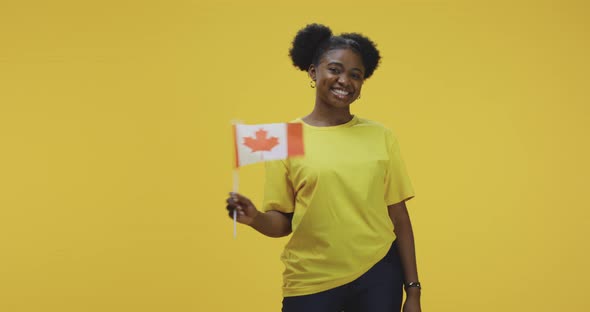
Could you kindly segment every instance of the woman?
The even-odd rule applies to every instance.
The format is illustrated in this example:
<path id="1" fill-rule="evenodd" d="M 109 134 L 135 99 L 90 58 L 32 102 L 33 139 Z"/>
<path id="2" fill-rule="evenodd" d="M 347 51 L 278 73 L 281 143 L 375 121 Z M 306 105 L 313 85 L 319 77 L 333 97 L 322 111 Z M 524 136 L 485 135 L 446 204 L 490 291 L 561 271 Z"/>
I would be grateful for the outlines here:
<path id="1" fill-rule="evenodd" d="M 227 208 L 231 217 L 235 208 L 238 212 L 238 222 L 245 224 L 270 237 L 281 237 L 293 233 L 281 257 L 285 266 L 283 290 L 283 312 L 334 312 L 345 311 L 372 312 L 401 311 L 403 286 L 406 291 L 406 300 L 403 306 L 403 312 L 420 311 L 420 285 L 417 274 L 412 227 L 405 204 L 414 194 L 401 157 L 396 139 L 390 131 L 378 123 L 357 117 L 350 112 L 350 105 L 359 98 L 364 81 L 372 75 L 380 60 L 379 52 L 372 41 L 359 34 L 351 33 L 334 36 L 329 28 L 323 25 L 311 24 L 300 30 L 294 39 L 290 54 L 295 66 L 309 74 L 311 87 L 316 89 L 315 106 L 310 114 L 295 121 L 303 123 L 305 152 L 304 157 L 266 163 L 265 194 L 261 212 L 242 194 L 230 193 Z"/>

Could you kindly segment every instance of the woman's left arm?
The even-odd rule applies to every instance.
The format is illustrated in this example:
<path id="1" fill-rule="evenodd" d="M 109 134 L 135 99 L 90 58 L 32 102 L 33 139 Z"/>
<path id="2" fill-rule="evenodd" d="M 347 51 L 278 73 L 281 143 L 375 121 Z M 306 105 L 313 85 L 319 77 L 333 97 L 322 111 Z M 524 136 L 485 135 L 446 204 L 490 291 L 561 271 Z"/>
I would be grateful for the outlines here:
<path id="1" fill-rule="evenodd" d="M 415 282 L 419 281 L 418 277 L 415 250 L 414 236 L 408 211 L 404 201 L 388 206 L 389 215 L 394 225 L 394 229 L 397 239 L 397 247 L 403 269 L 405 283 Z M 403 309 L 404 312 L 417 312 L 421 311 L 420 302 L 421 289 L 417 287 L 406 287 L 406 300 Z"/>

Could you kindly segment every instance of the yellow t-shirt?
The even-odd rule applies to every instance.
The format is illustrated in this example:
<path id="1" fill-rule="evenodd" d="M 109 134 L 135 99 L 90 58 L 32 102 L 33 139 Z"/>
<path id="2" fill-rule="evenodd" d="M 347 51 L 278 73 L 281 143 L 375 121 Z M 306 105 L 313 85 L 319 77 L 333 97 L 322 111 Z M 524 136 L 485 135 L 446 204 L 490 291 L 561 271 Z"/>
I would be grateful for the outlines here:
<path id="1" fill-rule="evenodd" d="M 355 117 L 351 121 L 337 126 L 319 127 L 309 125 L 298 119 L 294 121 L 303 123 L 305 156 L 266 163 L 266 178 L 263 211 L 275 210 L 287 213 L 294 213 L 292 221 L 292 235 L 285 247 L 281 259 L 285 265 L 283 291 L 284 297 L 311 294 L 334 288 L 349 283 L 363 274 L 385 256 L 395 238 L 392 222 L 388 214 L 387 206 L 412 198 L 414 193 L 400 154 L 398 143 L 390 130 L 375 122 Z"/>

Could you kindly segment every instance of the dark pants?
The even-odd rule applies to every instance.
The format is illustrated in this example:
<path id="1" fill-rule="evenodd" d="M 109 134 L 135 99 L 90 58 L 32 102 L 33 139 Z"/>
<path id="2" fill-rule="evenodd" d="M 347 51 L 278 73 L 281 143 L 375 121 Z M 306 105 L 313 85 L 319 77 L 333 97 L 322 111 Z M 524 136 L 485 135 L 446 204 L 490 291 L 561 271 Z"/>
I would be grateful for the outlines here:
<path id="1" fill-rule="evenodd" d="M 318 293 L 308 295 L 289 297 L 285 297 L 283 300 L 282 312 L 393 312 L 399 312 L 401 309 L 403 290 L 403 274 L 396 243 L 394 241 L 387 255 L 367 272 L 351 283 Z"/>

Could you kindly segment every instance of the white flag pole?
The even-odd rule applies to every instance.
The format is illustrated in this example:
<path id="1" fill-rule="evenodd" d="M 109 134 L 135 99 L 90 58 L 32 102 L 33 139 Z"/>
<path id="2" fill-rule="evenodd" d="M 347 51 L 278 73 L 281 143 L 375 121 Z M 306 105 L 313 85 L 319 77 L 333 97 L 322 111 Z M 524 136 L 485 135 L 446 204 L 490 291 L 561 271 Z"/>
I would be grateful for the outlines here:
<path id="1" fill-rule="evenodd" d="M 238 192 L 239 182 L 239 173 L 238 168 L 234 168 L 233 173 L 233 192 L 236 193 Z M 235 240 L 237 237 L 237 209 L 234 209 L 233 214 L 233 236 Z"/>
<path id="2" fill-rule="evenodd" d="M 239 174 L 238 167 L 236 166 L 233 171 L 233 184 L 232 191 L 233 193 L 237 193 L 239 188 Z M 237 237 L 237 209 L 234 209 L 233 214 L 233 236 L 235 240 Z M 244 122 L 237 120 L 232 120 L 231 122 L 234 128 L 234 140 L 237 140 L 237 130 L 235 126 Z M 236 154 L 235 156 L 237 160 L 238 155 Z M 235 141 L 234 144 L 237 144 L 237 141 Z"/>

